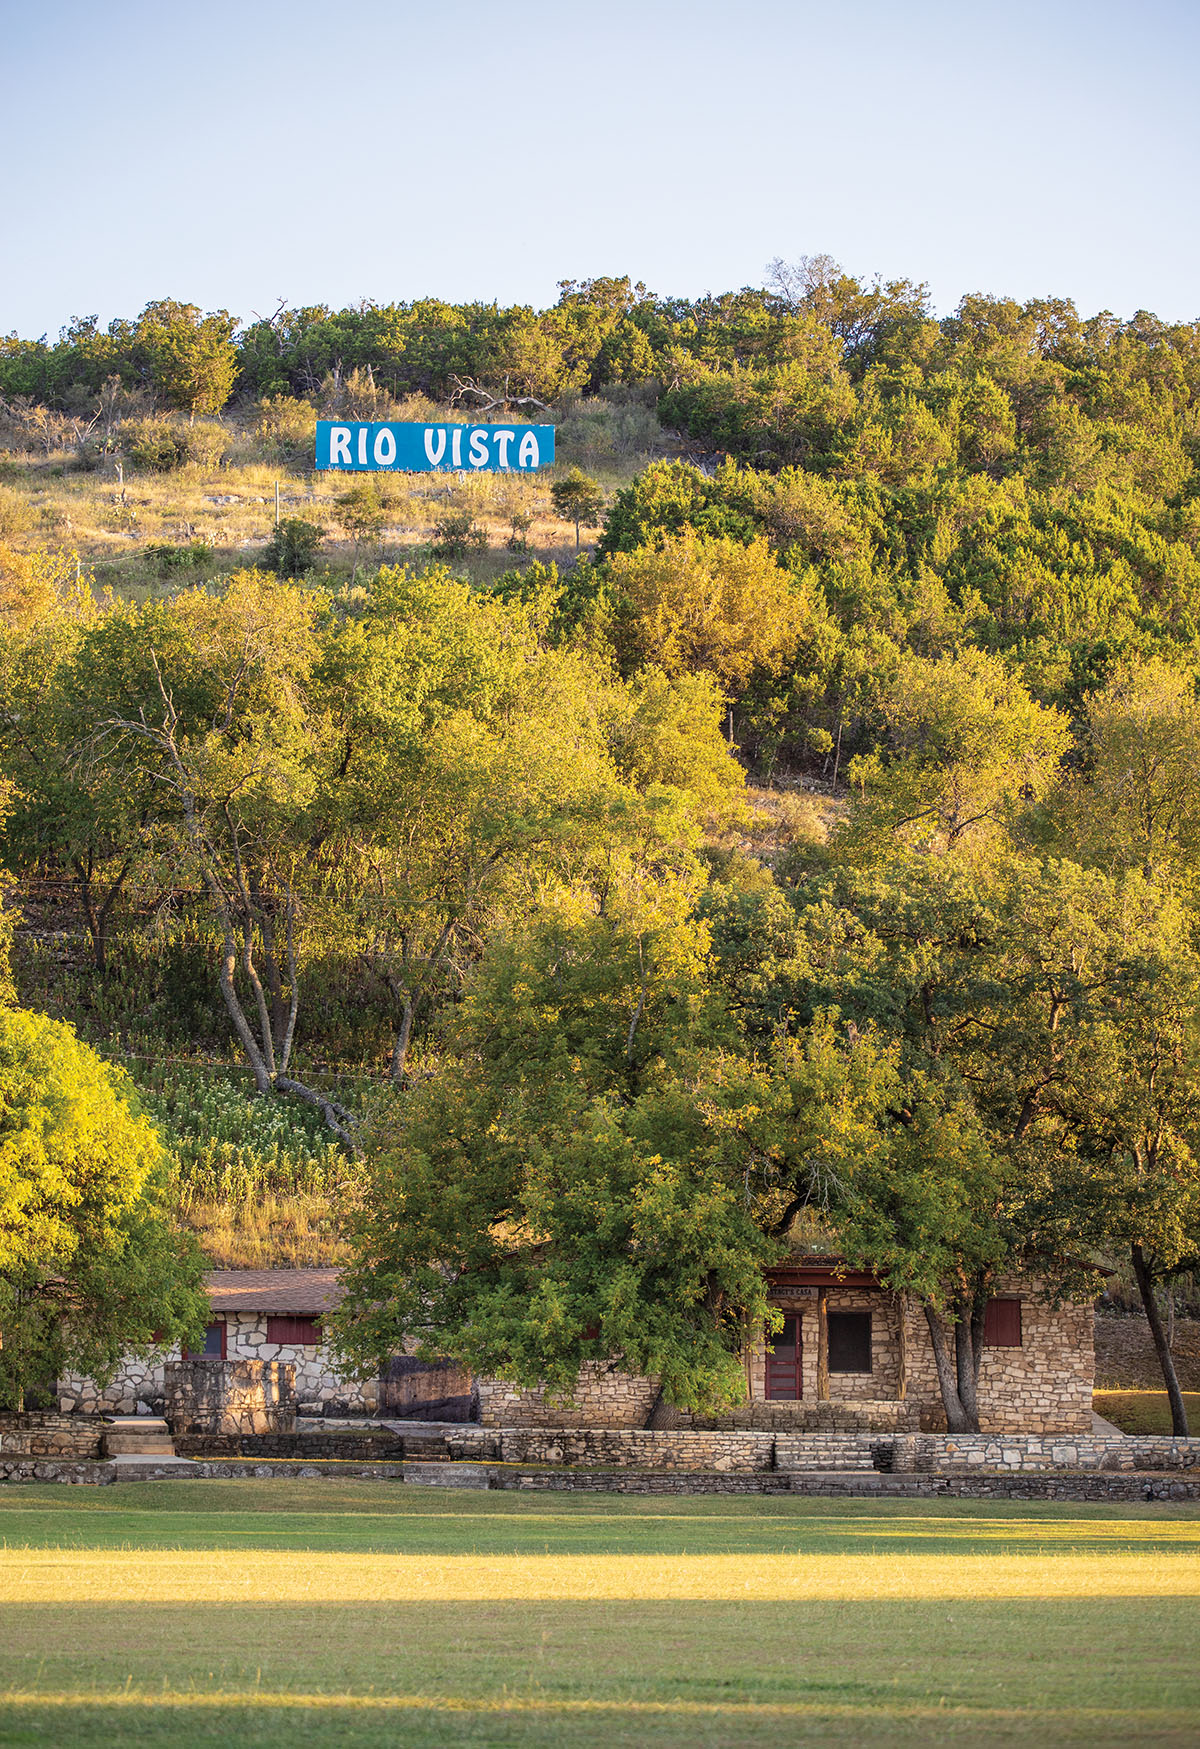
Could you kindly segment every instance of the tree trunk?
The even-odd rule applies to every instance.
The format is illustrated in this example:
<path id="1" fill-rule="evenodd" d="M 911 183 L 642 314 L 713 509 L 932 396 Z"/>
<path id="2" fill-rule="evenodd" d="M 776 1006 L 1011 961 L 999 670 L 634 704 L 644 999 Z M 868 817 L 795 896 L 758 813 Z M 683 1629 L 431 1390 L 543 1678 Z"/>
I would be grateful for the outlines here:
<path id="1" fill-rule="evenodd" d="M 952 1359 L 946 1328 L 941 1318 L 931 1305 L 926 1302 L 924 1309 L 929 1329 L 941 1395 L 947 1419 L 948 1430 L 952 1433 L 976 1433 L 980 1432 L 973 1394 L 970 1406 L 964 1403 L 960 1391 L 960 1374 L 958 1362 L 958 1342 L 956 1325 L 955 1354 Z"/>
<path id="2" fill-rule="evenodd" d="M 1188 1437 L 1189 1433 L 1187 1414 L 1173 1359 L 1163 1326 L 1155 1294 L 1153 1273 L 1147 1263 L 1140 1243 L 1134 1242 L 1131 1248 L 1131 1260 L 1155 1349 L 1164 1380 L 1171 1409 L 1173 1436 Z"/>
<path id="3" fill-rule="evenodd" d="M 91 939 L 95 969 L 102 976 L 106 973 L 108 930 L 114 909 L 133 859 L 127 859 L 114 878 L 103 902 L 97 907 L 91 855 L 86 862 L 79 858 L 72 859 L 86 924 Z"/>
<path id="4" fill-rule="evenodd" d="M 898 1317 L 898 1350 L 896 1400 L 902 1402 L 907 1399 L 908 1368 L 908 1342 L 907 1323 L 908 1303 L 907 1294 L 902 1292 L 895 1297 Z"/>
<path id="5" fill-rule="evenodd" d="M 413 1027 L 415 1011 L 415 1005 L 411 996 L 406 996 L 403 1004 L 401 1022 L 395 1040 L 390 1067 L 390 1078 L 395 1085 L 403 1087 L 407 1078 L 406 1065 Z"/>

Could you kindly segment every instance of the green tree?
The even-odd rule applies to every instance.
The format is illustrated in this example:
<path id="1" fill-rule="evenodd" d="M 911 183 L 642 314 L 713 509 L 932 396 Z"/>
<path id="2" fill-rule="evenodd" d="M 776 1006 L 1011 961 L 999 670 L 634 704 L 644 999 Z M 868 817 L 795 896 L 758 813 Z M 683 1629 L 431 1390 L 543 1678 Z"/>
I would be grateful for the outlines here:
<path id="1" fill-rule="evenodd" d="M 105 631 L 119 639 L 130 675 L 111 727 L 163 798 L 162 832 L 176 882 L 200 884 L 220 942 L 215 969 L 223 1003 L 259 1093 L 288 1093 L 317 1105 L 340 1138 L 348 1142 L 349 1115 L 338 1102 L 289 1075 L 300 1008 L 304 901 L 317 885 L 314 858 L 323 830 L 322 777 L 337 761 L 331 750 L 332 724 L 316 704 L 319 597 L 256 571 L 231 576 L 220 593 L 190 589 Z"/>
<path id="2" fill-rule="evenodd" d="M 51 593 L 35 623 L 22 627 L 0 627 L 0 766 L 14 785 L 14 801 L 4 840 L 4 863 L 17 875 L 59 869 L 74 883 L 97 971 L 104 974 L 116 907 L 140 865 L 152 858 L 152 825 L 160 810 L 160 796 L 111 732 L 112 689 L 111 642 L 98 635 L 106 622 L 86 585 L 75 581 L 73 567 L 69 585 Z M 121 610 L 113 611 L 112 624 L 123 620 Z"/>
<path id="3" fill-rule="evenodd" d="M 1070 741 L 1070 724 L 1062 714 L 1037 703 L 999 658 L 969 647 L 957 653 L 929 660 L 905 653 L 878 704 L 885 732 L 881 749 L 851 761 L 848 775 L 861 794 L 847 834 L 847 843 L 894 845 L 897 841 L 933 849 L 953 849 L 973 839 L 994 839 L 1009 815 L 1049 791 Z"/>
<path id="4" fill-rule="evenodd" d="M 0 1396 L 20 1409 L 29 1390 L 43 1391 L 69 1369 L 107 1381 L 124 1355 L 197 1338 L 207 1318 L 200 1254 L 192 1238 L 175 1229 L 170 1221 L 166 1157 L 151 1125 L 137 1112 L 127 1080 L 78 1040 L 67 1025 L 27 1012 L 0 1006 Z"/>
<path id="5" fill-rule="evenodd" d="M 1069 838 L 1089 857 L 1109 867 L 1140 867 L 1148 878 L 1191 887 L 1200 872 L 1200 709 L 1192 676 L 1159 660 L 1119 665 L 1104 688 L 1086 695 L 1085 768 L 1067 790 L 1064 823 Z"/>
<path id="6" fill-rule="evenodd" d="M 580 548 L 582 525 L 595 525 L 599 520 L 604 507 L 604 495 L 599 483 L 575 467 L 551 485 L 551 497 L 555 513 L 564 520 L 575 522 L 576 550 Z"/>
<path id="7" fill-rule="evenodd" d="M 699 671 L 710 673 L 732 694 L 743 689 L 756 669 L 778 670 L 796 643 L 802 600 L 763 540 L 746 545 L 724 537 L 709 538 L 688 531 L 666 538 L 659 547 L 617 553 L 607 562 L 611 586 L 625 600 L 623 638 L 632 662 L 655 665 L 671 676 Z"/>
<path id="8" fill-rule="evenodd" d="M 325 530 L 306 518 L 289 517 L 281 519 L 274 529 L 263 556 L 264 567 L 284 578 L 302 577 L 313 568 Z"/>
<path id="9" fill-rule="evenodd" d="M 661 869 L 624 855 L 605 870 L 603 909 L 586 889 L 566 893 L 527 928 L 495 943 L 471 985 L 455 1038 L 461 1055 L 381 1123 L 369 1152 L 365 1192 L 352 1222 L 356 1255 L 338 1325 L 342 1348 L 366 1371 L 408 1336 L 475 1369 L 570 1395 L 581 1366 L 597 1362 L 658 1376 L 666 1400 L 709 1410 L 745 1397 L 744 1350 L 748 1331 L 770 1321 L 763 1265 L 778 1258 L 791 1215 L 871 1128 L 883 1059 L 866 1044 L 848 1052 L 825 1026 L 803 1043 L 787 1041 L 767 1068 L 744 1060 L 722 1006 L 704 986 L 704 930 L 689 917 L 697 877 L 685 862 Z"/>
<path id="10" fill-rule="evenodd" d="M 229 399 L 237 371 L 237 353 L 232 339 L 238 320 L 224 310 L 205 315 L 195 306 L 167 299 L 146 305 L 135 328 L 135 347 L 145 360 L 150 378 L 174 405 L 188 411 L 193 420 L 197 413 L 218 413 Z"/>

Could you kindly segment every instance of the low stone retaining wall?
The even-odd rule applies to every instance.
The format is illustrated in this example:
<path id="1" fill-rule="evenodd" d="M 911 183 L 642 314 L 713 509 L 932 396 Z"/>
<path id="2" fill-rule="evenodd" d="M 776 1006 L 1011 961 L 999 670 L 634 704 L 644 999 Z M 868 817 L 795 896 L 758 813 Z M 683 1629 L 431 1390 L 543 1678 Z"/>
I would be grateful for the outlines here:
<path id="1" fill-rule="evenodd" d="M 101 1452 L 106 1423 L 101 1417 L 66 1413 L 37 1411 L 24 1413 L 0 1413 L 0 1455 L 15 1454 L 54 1457 L 95 1457 Z"/>
<path id="2" fill-rule="evenodd" d="M 654 1430 L 755 1431 L 800 1434 L 837 1433 L 886 1433 L 917 1430 L 921 1420 L 919 1406 L 908 1402 L 864 1400 L 840 1400 L 836 1401 L 753 1401 L 724 1415 L 707 1417 L 660 1403 L 651 1415 L 650 1426 Z"/>
<path id="3" fill-rule="evenodd" d="M 464 1426 L 445 1433 L 446 1446 L 455 1458 L 526 1465 L 588 1465 L 635 1469 L 731 1472 L 767 1471 L 774 1468 L 775 1437 L 769 1433 L 745 1432 L 740 1433 L 669 1430 L 558 1427 L 490 1429 Z"/>
<path id="4" fill-rule="evenodd" d="M 1200 1469 L 1200 1438 L 1142 1437 L 1096 1434 L 1085 1436 L 1047 1436 L 931 1435 L 899 1436 L 891 1441 L 880 1441 L 877 1461 L 894 1470 L 958 1475 L 974 1471 L 1031 1472 L 1050 1470 L 1166 1471 Z"/>
<path id="5" fill-rule="evenodd" d="M 193 1459 L 254 1458 L 306 1461 L 352 1460 L 363 1461 L 401 1461 L 404 1456 L 404 1438 L 385 1430 L 364 1432 L 347 1431 L 286 1433 L 242 1436 L 231 1434 L 183 1434 L 175 1437 L 176 1455 Z"/>
<path id="6" fill-rule="evenodd" d="M 1025 1500 L 1174 1502 L 1200 1499 L 1200 1476 L 1162 1473 L 1055 1471 L 1024 1475 L 1002 1474 L 942 1475 L 925 1474 L 774 1473 L 542 1470 L 463 1464 L 263 1462 L 216 1460 L 190 1464 L 139 1464 L 136 1468 L 104 1461 L 15 1458 L 0 1461 L 0 1483 L 51 1482 L 69 1485 L 110 1485 L 124 1481 L 187 1479 L 348 1478 L 386 1482 L 502 1490 L 682 1496 L 745 1494 L 823 1498 L 953 1498 Z"/>
<path id="7" fill-rule="evenodd" d="M 1061 1470 L 1171 1471 L 1200 1469 L 1200 1439 L 1136 1438 L 1120 1435 L 983 1435 L 804 1433 L 735 1432 L 684 1430 L 545 1428 L 490 1429 L 465 1425 L 445 1433 L 446 1446 L 454 1458 L 532 1466 L 553 1465 L 681 1472 L 754 1473 L 777 1471 L 869 1470 L 944 1475 L 984 1472 L 1021 1473 Z"/>

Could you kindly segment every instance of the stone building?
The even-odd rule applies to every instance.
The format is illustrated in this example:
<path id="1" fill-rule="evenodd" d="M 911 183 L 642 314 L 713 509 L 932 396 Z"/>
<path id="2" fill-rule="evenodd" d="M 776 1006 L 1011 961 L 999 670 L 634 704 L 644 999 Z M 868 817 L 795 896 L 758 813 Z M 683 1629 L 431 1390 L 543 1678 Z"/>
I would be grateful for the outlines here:
<path id="1" fill-rule="evenodd" d="M 769 1272 L 771 1300 L 784 1316 L 783 1329 L 754 1343 L 745 1355 L 747 1402 L 719 1416 L 698 1417 L 662 1403 L 657 1383 L 596 1362 L 583 1370 L 570 1405 L 496 1379 L 472 1379 L 458 1368 L 396 1356 L 381 1379 L 357 1383 L 341 1376 L 324 1338 L 322 1319 L 341 1297 L 335 1270 L 216 1271 L 207 1279 L 212 1311 L 204 1352 L 213 1357 L 283 1362 L 295 1368 L 295 1395 L 301 1412 L 472 1421 L 495 1427 L 740 1428 L 771 1430 L 939 1430 L 944 1419 L 929 1333 L 922 1309 L 881 1287 L 871 1274 L 847 1270 L 836 1257 L 802 1256 Z M 980 1419 L 984 1433 L 1075 1434 L 1090 1430 L 1093 1372 L 1092 1311 L 1085 1303 L 1056 1308 L 1043 1301 L 1033 1281 L 1015 1280 L 1003 1285 L 988 1309 L 979 1386 Z M 162 1402 L 164 1357 L 156 1363 L 130 1362 L 104 1392 L 82 1378 L 60 1382 L 59 1407 L 131 1412 Z"/>
<path id="2" fill-rule="evenodd" d="M 377 1381 L 349 1382 L 337 1369 L 321 1323 L 342 1297 L 335 1269 L 213 1270 L 206 1279 L 212 1313 L 204 1344 L 192 1357 L 284 1362 L 294 1367 L 296 1400 L 301 1411 L 358 1415 L 373 1413 L 378 1403 Z M 99 1391 L 92 1381 L 74 1376 L 58 1381 L 59 1407 L 125 1413 L 161 1406 L 164 1396 L 164 1364 L 181 1356 L 177 1348 L 149 1361 L 129 1360 L 106 1389 Z"/>
<path id="3" fill-rule="evenodd" d="M 710 1427 L 785 1430 L 938 1430 L 946 1427 L 929 1332 L 922 1308 L 881 1287 L 872 1274 L 847 1270 L 836 1257 L 810 1256 L 769 1271 L 771 1301 L 784 1315 L 783 1330 L 761 1337 L 745 1355 L 747 1402 L 722 1415 L 698 1417 L 659 1402 L 656 1382 L 593 1365 L 582 1372 L 571 1407 L 549 1402 L 541 1391 L 524 1391 L 498 1381 L 480 1381 L 479 1420 L 494 1426 Z M 1035 1281 L 1006 1281 L 988 1308 L 979 1381 L 980 1422 L 984 1432 L 1077 1433 L 1090 1431 L 1094 1363 L 1091 1305 L 1050 1306 L 1040 1298 Z"/>

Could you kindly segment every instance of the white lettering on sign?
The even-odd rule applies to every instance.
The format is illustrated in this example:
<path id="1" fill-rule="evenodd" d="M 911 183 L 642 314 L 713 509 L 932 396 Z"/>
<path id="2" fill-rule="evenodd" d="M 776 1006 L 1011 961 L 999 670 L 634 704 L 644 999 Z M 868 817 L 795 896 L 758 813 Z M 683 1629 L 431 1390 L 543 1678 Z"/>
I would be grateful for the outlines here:
<path id="1" fill-rule="evenodd" d="M 395 436 L 391 430 L 385 426 L 377 433 L 373 447 L 374 462 L 381 467 L 391 467 L 396 460 L 397 448 Z"/>
<path id="2" fill-rule="evenodd" d="M 539 466 L 540 452 L 536 437 L 531 431 L 527 431 L 522 438 L 519 450 L 519 468 L 534 467 Z"/>
<path id="3" fill-rule="evenodd" d="M 436 466 L 440 463 L 445 452 L 447 436 L 446 431 L 442 428 L 426 428 L 424 434 L 424 445 L 427 458 L 432 466 Z"/>
<path id="4" fill-rule="evenodd" d="M 478 468 L 487 466 L 489 458 L 487 440 L 487 431 L 477 429 L 472 431 L 469 443 L 469 459 L 472 466 Z"/>
<path id="5" fill-rule="evenodd" d="M 454 426 L 451 435 L 451 453 L 453 467 L 462 468 L 462 426 Z"/>
<path id="6" fill-rule="evenodd" d="M 352 435 L 349 427 L 332 427 L 330 435 L 330 461 L 332 466 L 341 463 L 351 466 L 350 444 Z"/>
<path id="7" fill-rule="evenodd" d="M 365 467 L 367 462 L 367 428 L 364 426 L 359 428 L 358 439 L 358 462 L 360 466 Z"/>
<path id="8" fill-rule="evenodd" d="M 509 451 L 511 444 L 515 437 L 515 432 L 501 428 L 495 430 L 494 436 L 498 451 L 499 467 L 506 470 L 510 467 L 509 458 Z"/>

